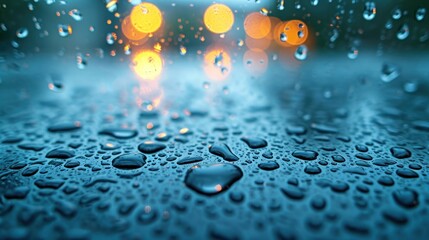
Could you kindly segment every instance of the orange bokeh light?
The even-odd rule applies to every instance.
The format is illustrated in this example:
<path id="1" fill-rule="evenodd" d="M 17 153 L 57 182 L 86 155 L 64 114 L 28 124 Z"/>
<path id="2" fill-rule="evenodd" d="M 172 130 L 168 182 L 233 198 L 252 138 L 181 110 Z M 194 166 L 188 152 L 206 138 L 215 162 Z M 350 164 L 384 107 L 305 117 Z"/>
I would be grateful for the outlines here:
<path id="1" fill-rule="evenodd" d="M 229 31 L 231 28 L 234 22 L 234 15 L 231 9 L 227 6 L 223 4 L 213 4 L 207 8 L 204 14 L 204 23 L 207 29 L 212 32 L 217 34 L 221 34 Z"/>
<path id="2" fill-rule="evenodd" d="M 132 63 L 133 65 L 133 69 L 137 75 L 143 79 L 144 80 L 156 80 L 161 74 L 163 67 L 163 62 L 161 56 L 157 53 L 153 51 L 149 50 L 145 50 L 135 55 Z"/>
<path id="3" fill-rule="evenodd" d="M 307 40 L 308 36 L 308 29 L 307 25 L 303 22 L 299 20 L 293 20 L 285 22 L 280 28 L 280 32 L 281 31 L 285 34 L 286 34 L 287 38 L 286 42 L 290 44 L 291 45 L 295 46 L 303 44 Z M 277 37 L 280 37 L 280 33 L 279 36 Z"/>
<path id="4" fill-rule="evenodd" d="M 271 21 L 269 17 L 263 15 L 258 12 L 255 12 L 251 13 L 245 18 L 244 23 L 244 29 L 247 35 L 252 38 L 257 39 L 261 39 L 267 36 L 269 33 L 271 29 Z"/>
<path id="5" fill-rule="evenodd" d="M 153 33 L 159 29 L 163 21 L 161 12 L 154 4 L 145 2 L 134 7 L 131 12 L 130 17 L 131 22 L 135 29 L 140 32 L 145 33 Z"/>
<path id="6" fill-rule="evenodd" d="M 231 71 L 232 65 L 231 59 L 228 53 L 222 49 L 213 49 L 204 55 L 204 70 L 207 76 L 212 80 L 225 80 L 229 75 Z"/>

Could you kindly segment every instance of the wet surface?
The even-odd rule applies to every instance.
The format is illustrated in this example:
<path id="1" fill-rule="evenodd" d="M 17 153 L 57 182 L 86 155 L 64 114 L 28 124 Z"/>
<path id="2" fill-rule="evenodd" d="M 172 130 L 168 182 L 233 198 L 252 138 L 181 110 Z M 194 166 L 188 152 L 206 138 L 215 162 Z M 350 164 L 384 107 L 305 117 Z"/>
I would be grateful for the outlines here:
<path id="1" fill-rule="evenodd" d="M 29 80 L 29 86 L 11 88 L 27 92 L 30 97 L 7 98 L 1 109 L 0 212 L 1 237 L 15 239 L 42 238 L 48 234 L 54 238 L 135 238 L 292 239 L 323 238 L 357 239 L 362 238 L 395 239 L 411 236 L 415 239 L 426 239 L 429 234 L 426 224 L 429 220 L 428 153 L 429 119 L 427 87 L 423 82 L 416 93 L 408 93 L 400 86 L 408 81 L 406 75 L 388 86 L 376 75 L 367 72 L 365 83 L 360 80 L 329 84 L 326 79 L 288 82 L 274 88 L 260 84 L 267 78 L 235 78 L 235 82 L 212 82 L 210 87 L 190 88 L 180 92 L 176 89 L 189 85 L 189 81 L 197 81 L 195 77 L 178 80 L 174 87 L 169 85 L 168 78 L 163 82 L 164 100 L 155 110 L 146 105 L 139 105 L 134 93 L 123 94 L 138 83 L 132 80 L 112 81 L 112 87 L 120 90 L 106 91 L 102 86 L 110 73 L 106 72 L 102 82 L 86 84 L 85 79 L 94 73 L 89 70 L 76 81 L 66 74 L 64 80 L 66 88 L 61 92 L 50 91 Z M 15 77 L 5 75 L 3 84 L 17 85 Z M 178 102 L 168 101 L 176 95 L 182 96 Z"/>

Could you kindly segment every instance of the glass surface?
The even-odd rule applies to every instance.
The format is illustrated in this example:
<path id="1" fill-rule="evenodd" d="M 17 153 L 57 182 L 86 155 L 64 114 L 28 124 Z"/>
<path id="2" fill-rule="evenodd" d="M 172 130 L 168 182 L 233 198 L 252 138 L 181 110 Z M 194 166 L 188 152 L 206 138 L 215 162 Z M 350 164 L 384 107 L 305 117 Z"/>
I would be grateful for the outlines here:
<path id="1" fill-rule="evenodd" d="M 429 126 L 429 1 L 381 0 L 242 0 L 220 1 L 62 0 L 0 0 L 0 239 L 425 239 L 429 239 L 428 135 Z"/>

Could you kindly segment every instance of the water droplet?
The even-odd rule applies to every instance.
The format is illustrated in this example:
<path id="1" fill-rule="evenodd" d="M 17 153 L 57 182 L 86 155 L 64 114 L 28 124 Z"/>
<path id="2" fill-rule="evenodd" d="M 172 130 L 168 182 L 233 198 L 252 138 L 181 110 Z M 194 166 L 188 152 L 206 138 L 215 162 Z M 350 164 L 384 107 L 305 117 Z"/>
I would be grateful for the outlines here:
<path id="1" fill-rule="evenodd" d="M 66 37 L 70 35 L 71 33 L 72 35 L 72 27 L 69 25 L 63 24 L 59 24 L 58 27 L 58 32 L 61 37 Z"/>
<path id="2" fill-rule="evenodd" d="M 404 23 L 399 30 L 398 29 L 397 35 L 396 35 L 399 40 L 404 40 L 409 36 L 410 30 L 408 24 Z"/>
<path id="3" fill-rule="evenodd" d="M 214 195 L 223 192 L 229 188 L 244 175 L 242 171 L 239 167 L 231 164 L 213 164 L 211 165 L 196 165 L 189 169 L 186 174 L 185 180 L 185 184 L 190 188 L 200 193 L 207 195 Z"/>
<path id="4" fill-rule="evenodd" d="M 289 185 L 287 187 L 281 188 L 282 193 L 289 198 L 295 200 L 300 200 L 304 198 L 305 196 L 304 192 L 299 188 L 297 186 Z"/>
<path id="5" fill-rule="evenodd" d="M 76 58 L 77 64 L 78 69 L 85 69 L 87 65 L 87 61 L 84 56 L 83 56 L 80 54 L 78 54 Z"/>
<path id="6" fill-rule="evenodd" d="M 313 160 L 317 159 L 318 153 L 314 151 L 310 150 L 299 150 L 295 151 L 291 154 L 295 157 L 304 160 Z"/>
<path id="7" fill-rule="evenodd" d="M 287 41 L 287 37 L 286 33 L 282 32 L 280 34 L 280 41 L 282 42 L 286 42 Z"/>
<path id="8" fill-rule="evenodd" d="M 47 153 L 46 156 L 47 158 L 51 158 L 66 159 L 71 158 L 75 156 L 74 152 L 72 150 L 58 149 L 54 149 Z"/>
<path id="9" fill-rule="evenodd" d="M 75 20 L 77 21 L 81 21 L 83 17 L 82 16 L 81 12 L 77 9 L 73 9 L 69 11 L 69 15 Z"/>
<path id="10" fill-rule="evenodd" d="M 321 168 L 316 165 L 312 164 L 311 165 L 307 165 L 304 170 L 305 173 L 310 174 L 320 174 L 322 172 Z"/>
<path id="11" fill-rule="evenodd" d="M 394 185 L 394 181 L 392 177 L 388 176 L 382 176 L 376 181 L 380 184 L 384 186 L 392 186 Z"/>
<path id="12" fill-rule="evenodd" d="M 125 154 L 117 157 L 112 161 L 112 166 L 117 168 L 119 169 L 128 170 L 141 168 L 146 162 L 146 156 L 145 156 L 141 154 Z"/>
<path id="13" fill-rule="evenodd" d="M 127 139 L 135 137 L 138 135 L 138 131 L 133 129 L 115 128 L 107 128 L 102 130 L 98 133 L 101 135 L 107 135 L 115 138 L 122 139 Z"/>
<path id="14" fill-rule="evenodd" d="M 358 57 L 358 53 L 359 53 L 358 49 L 354 47 L 351 47 L 347 55 L 349 59 L 353 60 L 357 58 Z"/>
<path id="15" fill-rule="evenodd" d="M 139 145 L 138 146 L 138 150 L 143 153 L 148 154 L 152 154 L 160 151 L 166 148 L 166 145 L 161 143 L 157 143 L 149 141 L 145 141 L 147 142 L 142 143 Z"/>
<path id="16" fill-rule="evenodd" d="M 426 9 L 424 8 L 420 8 L 418 9 L 417 10 L 415 16 L 417 21 L 422 21 L 424 18 L 426 13 Z"/>
<path id="17" fill-rule="evenodd" d="M 114 33 L 108 33 L 106 36 L 106 40 L 107 44 L 112 45 L 114 44 L 117 38 L 117 35 Z"/>
<path id="18" fill-rule="evenodd" d="M 409 93 L 413 93 L 417 92 L 418 88 L 418 83 L 414 81 L 409 81 L 411 82 L 406 82 L 403 87 L 405 92 Z"/>
<path id="19" fill-rule="evenodd" d="M 384 82 L 390 82 L 397 78 L 399 75 L 399 70 L 396 66 L 389 64 L 383 64 L 382 69 L 381 80 Z"/>
<path id="20" fill-rule="evenodd" d="M 263 162 L 259 164 L 258 163 L 258 167 L 263 170 L 270 171 L 277 169 L 280 167 L 278 163 L 275 161 L 265 161 L 267 162 Z"/>
<path id="21" fill-rule="evenodd" d="M 16 36 L 19 38 L 25 38 L 27 37 L 29 32 L 27 28 L 19 28 L 16 33 Z"/>
<path id="22" fill-rule="evenodd" d="M 231 150 L 228 145 L 227 145 L 223 143 L 216 143 L 210 146 L 209 147 L 209 152 L 215 155 L 222 157 L 224 160 L 229 161 L 236 161 L 240 159 L 231 151 Z"/>
<path id="23" fill-rule="evenodd" d="M 407 158 L 411 157 L 411 152 L 407 149 L 400 147 L 392 147 L 390 150 L 391 154 L 396 158 L 400 159 Z"/>
<path id="24" fill-rule="evenodd" d="M 402 15 L 401 9 L 397 8 L 393 10 L 392 14 L 392 18 L 396 20 L 400 19 Z"/>
<path id="25" fill-rule="evenodd" d="M 191 157 L 186 157 L 181 159 L 177 161 L 177 164 L 181 165 L 193 163 L 199 162 L 203 161 L 203 158 L 200 156 L 189 156 Z"/>
<path id="26" fill-rule="evenodd" d="M 294 55 L 297 60 L 302 61 L 306 59 L 307 58 L 307 54 L 308 50 L 306 46 L 305 45 L 302 45 L 298 46 L 296 50 Z"/>
<path id="27" fill-rule="evenodd" d="M 58 123 L 51 125 L 47 128 L 48 131 L 53 133 L 62 132 L 66 132 L 79 130 L 82 126 L 81 122 L 77 121 L 73 121 L 75 122 L 68 122 Z"/>
<path id="28" fill-rule="evenodd" d="M 393 193 L 393 197 L 396 203 L 403 207 L 408 208 L 413 208 L 419 205 L 419 197 L 417 192 L 411 189 L 404 188 L 406 189 L 395 190 Z"/>
<path id="29" fill-rule="evenodd" d="M 410 169 L 405 168 L 401 168 L 396 171 L 396 173 L 397 175 L 404 178 L 418 178 L 419 176 L 416 172 Z"/>
<path id="30" fill-rule="evenodd" d="M 253 149 L 262 148 L 266 147 L 268 145 L 266 141 L 264 139 L 256 137 L 242 137 L 241 140 L 246 143 L 249 147 Z"/>
<path id="31" fill-rule="evenodd" d="M 363 14 L 364 19 L 368 20 L 369 21 L 374 19 L 376 15 L 376 6 L 374 2 L 366 2 Z"/>
<path id="32" fill-rule="evenodd" d="M 30 188 L 27 186 L 21 186 L 10 189 L 9 189 L 5 191 L 4 197 L 8 199 L 25 199 L 29 192 L 30 192 Z"/>

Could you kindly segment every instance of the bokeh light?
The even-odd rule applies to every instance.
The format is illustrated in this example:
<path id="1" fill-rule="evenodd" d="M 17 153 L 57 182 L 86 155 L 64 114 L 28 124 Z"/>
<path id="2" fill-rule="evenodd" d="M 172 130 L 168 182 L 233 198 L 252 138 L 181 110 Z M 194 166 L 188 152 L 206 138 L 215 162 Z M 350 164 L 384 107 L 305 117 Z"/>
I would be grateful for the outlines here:
<path id="1" fill-rule="evenodd" d="M 218 48 L 217 49 L 209 50 L 204 56 L 204 70 L 208 78 L 212 80 L 226 80 L 229 75 L 232 69 L 232 64 L 231 59 L 228 53 L 222 49 Z"/>
<path id="2" fill-rule="evenodd" d="M 207 29 L 212 32 L 218 34 L 220 34 L 228 32 L 231 28 L 234 22 L 234 15 L 231 9 L 227 6 L 223 4 L 213 4 L 207 8 L 204 14 L 204 23 Z"/>
<path id="3" fill-rule="evenodd" d="M 265 37 L 270 33 L 271 29 L 271 21 L 269 17 L 265 16 L 258 12 L 255 12 L 251 13 L 245 18 L 244 23 L 244 29 L 247 35 L 252 38 L 257 39 L 261 39 Z"/>
<path id="4" fill-rule="evenodd" d="M 126 18 L 122 20 L 121 27 L 122 32 L 127 39 L 131 41 L 138 41 L 148 36 L 148 34 L 136 30 L 132 24 L 129 16 L 126 17 Z"/>
<path id="5" fill-rule="evenodd" d="M 150 80 L 155 80 L 161 75 L 163 67 L 163 62 L 161 56 L 157 53 L 153 51 L 149 50 L 145 50 L 136 54 L 133 60 L 133 69 L 138 76 L 142 79 L 152 81 Z"/>
<path id="6" fill-rule="evenodd" d="M 309 34 L 308 28 L 305 23 L 299 20 L 293 20 L 285 22 L 283 25 L 280 26 L 280 31 L 281 31 L 286 35 L 287 39 L 286 41 L 290 44 L 295 46 L 303 44 L 307 39 Z M 277 36 L 280 37 L 280 34 Z"/>
<path id="7" fill-rule="evenodd" d="M 137 31 L 144 33 L 153 33 L 159 29 L 163 21 L 161 12 L 155 5 L 150 3 L 144 2 L 134 7 L 130 15 L 130 19 L 132 24 Z"/>

